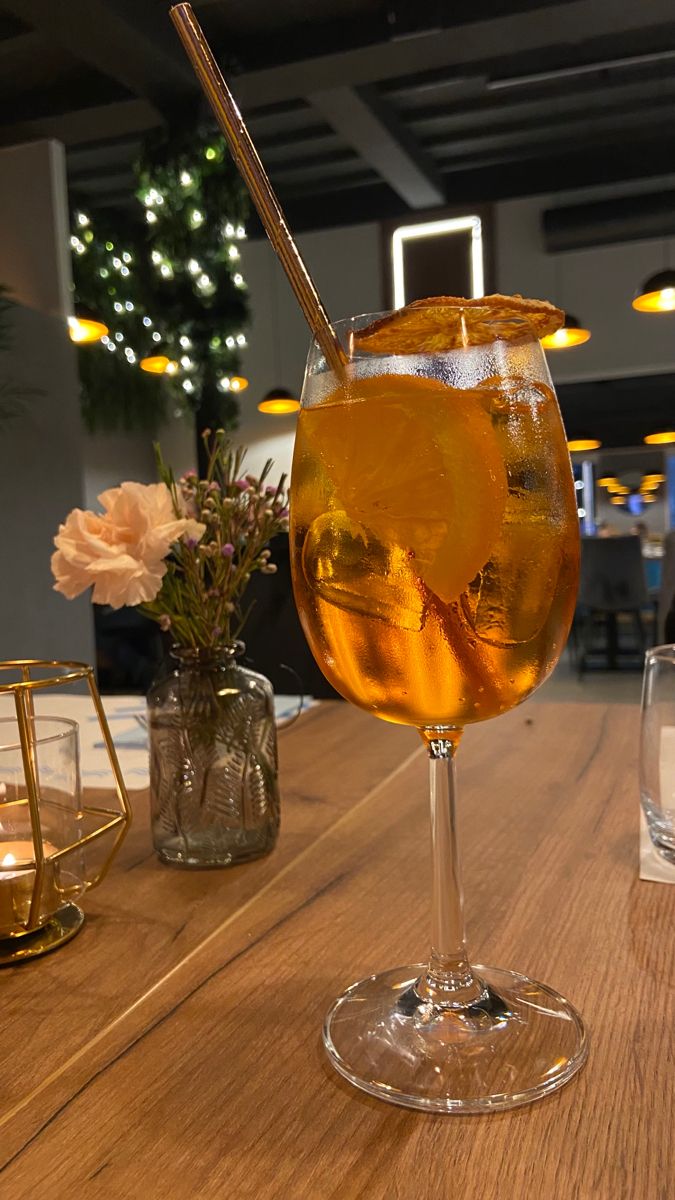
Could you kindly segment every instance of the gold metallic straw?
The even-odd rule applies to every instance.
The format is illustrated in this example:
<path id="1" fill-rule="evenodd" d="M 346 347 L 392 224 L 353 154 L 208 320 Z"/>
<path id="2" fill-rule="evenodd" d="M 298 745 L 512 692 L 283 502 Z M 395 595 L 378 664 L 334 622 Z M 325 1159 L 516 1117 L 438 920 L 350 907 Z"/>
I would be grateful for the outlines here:
<path id="1" fill-rule="evenodd" d="M 208 99 L 237 166 L 246 184 L 269 239 L 285 271 L 309 326 L 329 365 L 341 377 L 344 373 L 345 358 L 315 286 L 286 222 L 283 212 L 239 111 L 189 3 L 180 3 L 170 9 L 170 14 L 197 77 Z"/>

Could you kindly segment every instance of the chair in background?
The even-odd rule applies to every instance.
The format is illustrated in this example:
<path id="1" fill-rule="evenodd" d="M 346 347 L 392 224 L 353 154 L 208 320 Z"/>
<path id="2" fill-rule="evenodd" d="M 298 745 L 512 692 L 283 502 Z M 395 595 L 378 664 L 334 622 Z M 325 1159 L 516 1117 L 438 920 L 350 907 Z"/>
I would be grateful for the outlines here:
<path id="1" fill-rule="evenodd" d="M 580 582 L 574 640 L 576 645 L 578 671 L 581 676 L 585 670 L 590 656 L 600 654 L 605 657 L 608 669 L 617 669 L 620 656 L 639 656 L 641 661 L 647 644 L 643 610 L 650 605 L 639 536 L 621 536 L 609 538 L 582 537 Z M 639 645 L 627 648 L 620 644 L 620 616 L 629 616 Z M 604 645 L 595 645 L 594 636 L 600 627 L 604 632 Z"/>
<path id="2" fill-rule="evenodd" d="M 675 619 L 673 611 L 675 607 L 675 530 L 666 534 L 664 541 L 664 552 L 662 563 L 661 583 L 658 600 L 657 627 L 657 644 L 672 641 L 675 636 L 671 630 L 671 625 Z"/>

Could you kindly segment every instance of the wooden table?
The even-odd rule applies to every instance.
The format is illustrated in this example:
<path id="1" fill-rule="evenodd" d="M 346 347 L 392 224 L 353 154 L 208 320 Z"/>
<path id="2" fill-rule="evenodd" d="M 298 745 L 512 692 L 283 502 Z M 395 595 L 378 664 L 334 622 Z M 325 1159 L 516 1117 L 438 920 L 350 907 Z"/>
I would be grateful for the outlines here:
<path id="1" fill-rule="evenodd" d="M 86 927 L 74 941 L 51 956 L 2 972 L 0 1194 L 1 1200 L 256 1197 L 290 1200 L 464 1200 L 469 1197 L 562 1200 L 673 1200 L 675 887 L 638 880 L 637 715 L 634 707 L 539 703 L 467 732 L 461 752 L 460 816 L 470 941 L 475 959 L 515 968 L 552 984 L 579 1006 L 592 1032 L 591 1054 L 585 1070 L 562 1091 L 529 1107 L 490 1116 L 429 1116 L 382 1104 L 346 1085 L 324 1062 L 319 1029 L 328 1004 L 344 985 L 377 969 L 422 957 L 426 949 L 428 904 L 426 766 L 415 732 L 381 723 L 345 705 L 323 704 L 281 736 L 284 831 L 274 855 L 255 864 L 224 872 L 183 872 L 158 865 L 150 848 L 145 797 L 136 798 L 138 819 L 105 885 L 87 899 Z"/>

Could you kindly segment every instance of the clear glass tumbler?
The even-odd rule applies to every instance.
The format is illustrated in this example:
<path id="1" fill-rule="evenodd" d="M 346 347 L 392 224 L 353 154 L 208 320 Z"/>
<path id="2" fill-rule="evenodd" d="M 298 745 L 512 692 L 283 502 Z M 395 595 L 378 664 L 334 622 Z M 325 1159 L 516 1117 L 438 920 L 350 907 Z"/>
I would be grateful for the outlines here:
<path id="1" fill-rule="evenodd" d="M 57 914 L 82 895 L 87 885 L 83 845 L 79 842 L 83 834 L 77 722 L 49 717 L 34 717 L 34 767 L 39 785 L 38 809 L 44 862 L 40 868 L 38 838 L 31 817 L 26 778 L 26 766 L 17 718 L 0 718 L 0 939 L 20 937 L 58 919 Z"/>
<path id="2" fill-rule="evenodd" d="M 643 680 L 640 767 L 640 788 L 642 805 L 652 842 L 657 852 L 670 862 L 675 863 L 675 645 L 664 645 L 647 650 Z"/>

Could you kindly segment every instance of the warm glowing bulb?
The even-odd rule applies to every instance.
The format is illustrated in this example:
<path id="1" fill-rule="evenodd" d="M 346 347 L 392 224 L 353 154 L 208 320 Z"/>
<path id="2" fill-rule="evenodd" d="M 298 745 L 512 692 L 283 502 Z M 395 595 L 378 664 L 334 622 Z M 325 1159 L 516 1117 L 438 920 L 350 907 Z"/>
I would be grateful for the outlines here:
<path id="1" fill-rule="evenodd" d="M 192 176 L 188 171 L 185 170 L 180 173 L 180 181 L 182 186 L 187 187 L 191 185 L 193 181 Z"/>
<path id="2" fill-rule="evenodd" d="M 604 487 L 609 487 L 612 485 L 618 485 L 619 481 L 617 477 L 605 476 L 598 479 L 598 485 Z"/>
<path id="3" fill-rule="evenodd" d="M 624 506 L 625 502 L 622 496 L 617 495 L 610 497 L 610 504 L 617 506 Z"/>
<path id="4" fill-rule="evenodd" d="M 675 431 L 666 431 L 648 435 L 644 437 L 644 442 L 651 445 L 658 444 L 666 444 L 675 443 Z"/>
<path id="5" fill-rule="evenodd" d="M 577 439 L 568 441 L 567 444 L 569 452 L 572 453 L 587 451 L 592 451 L 600 448 L 602 444 L 599 440 L 590 438 L 588 439 Z"/>
<path id="6" fill-rule="evenodd" d="M 541 344 L 544 349 L 551 350 L 556 350 L 578 346 L 590 340 L 591 334 L 589 330 L 579 327 L 562 327 L 541 339 Z"/>
<path id="7" fill-rule="evenodd" d="M 68 317 L 68 326 L 70 339 L 75 343 L 80 344 L 93 343 L 101 340 L 104 336 L 108 334 L 108 328 L 104 323 L 91 319 L 72 317 Z"/>
<path id="8" fill-rule="evenodd" d="M 300 409 L 300 403 L 297 399 L 275 398 L 269 398 L 261 401 L 258 405 L 258 410 L 266 414 L 281 415 L 295 412 Z"/>
<path id="9" fill-rule="evenodd" d="M 621 496 L 630 494 L 630 490 L 627 486 L 619 485 L 615 485 L 607 489 L 610 495 L 614 495 Z"/>
<path id="10" fill-rule="evenodd" d="M 638 311 L 650 313 L 655 312 L 670 312 L 675 311 L 675 287 L 664 287 L 662 289 L 642 294 L 634 299 L 631 306 Z"/>
<path id="11" fill-rule="evenodd" d="M 160 374 L 168 373 L 169 366 L 171 365 L 169 358 L 165 355 L 145 356 L 140 362 L 140 368 L 147 373 Z"/>
<path id="12" fill-rule="evenodd" d="M 666 477 L 664 474 L 656 473 L 647 473 L 643 475 L 643 483 L 648 481 L 660 484 L 666 482 Z"/>
<path id="13" fill-rule="evenodd" d="M 231 390 L 236 392 L 245 390 L 249 385 L 248 380 L 244 377 L 233 376 L 230 381 Z"/>
<path id="14" fill-rule="evenodd" d="M 3 868 L 15 866 L 17 860 L 12 853 L 8 853 L 3 856 L 0 866 L 1 865 Z"/>

